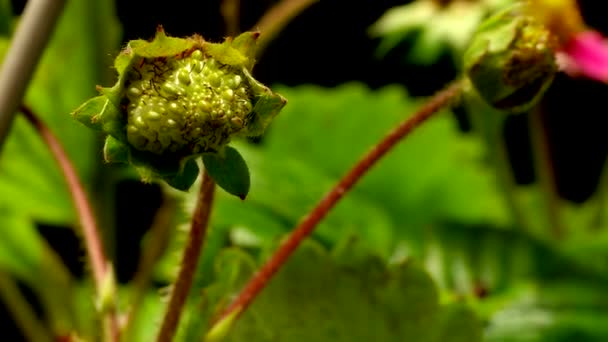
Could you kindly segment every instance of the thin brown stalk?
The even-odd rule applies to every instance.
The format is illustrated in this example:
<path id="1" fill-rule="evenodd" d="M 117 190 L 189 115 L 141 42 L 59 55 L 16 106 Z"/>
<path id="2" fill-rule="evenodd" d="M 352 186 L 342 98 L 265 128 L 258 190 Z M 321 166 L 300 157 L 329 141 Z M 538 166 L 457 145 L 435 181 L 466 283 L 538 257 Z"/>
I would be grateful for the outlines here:
<path id="1" fill-rule="evenodd" d="M 238 34 L 240 30 L 240 0 L 222 0 L 220 7 L 220 10 L 225 23 L 226 33 L 229 36 L 234 36 Z"/>
<path id="2" fill-rule="evenodd" d="M 456 82 L 434 96 L 415 114 L 405 120 L 390 132 L 359 161 L 309 213 L 292 232 L 271 257 L 253 277 L 248 282 L 237 297 L 227 308 L 220 317 L 216 324 L 226 317 L 238 317 L 252 302 L 260 292 L 264 289 L 271 279 L 284 264 L 305 238 L 311 234 L 317 225 L 325 216 L 354 185 L 370 170 L 373 165 L 399 142 L 413 131 L 416 127 L 424 122 L 460 95 L 462 91 L 462 82 Z"/>
<path id="3" fill-rule="evenodd" d="M 262 34 L 257 43 L 259 53 L 263 51 L 266 45 L 295 17 L 300 13 L 313 4 L 320 0 L 283 0 L 271 8 L 264 14 L 253 28 L 253 30 L 260 31 Z"/>
<path id="4" fill-rule="evenodd" d="M 207 231 L 211 209 L 214 197 L 215 184 L 213 180 L 206 171 L 203 171 L 202 182 L 198 195 L 195 209 L 193 214 L 187 243 L 182 257 L 181 266 L 169 300 L 168 307 L 162 322 L 157 341 L 162 342 L 171 342 L 178 325 L 181 314 L 191 288 L 199 258 L 201 254 Z"/>
<path id="5" fill-rule="evenodd" d="M 83 186 L 73 165 L 60 142 L 57 138 L 50 130 L 34 113 L 28 106 L 21 105 L 20 110 L 42 138 L 45 142 L 51 153 L 58 164 L 66 182 L 72 198 L 79 220 L 91 269 L 98 294 L 101 293 L 108 268 L 107 260 L 104 254 L 103 244 L 101 240 L 93 211 Z M 119 331 L 118 323 L 114 313 L 110 313 L 108 317 L 112 341 L 118 341 Z"/>

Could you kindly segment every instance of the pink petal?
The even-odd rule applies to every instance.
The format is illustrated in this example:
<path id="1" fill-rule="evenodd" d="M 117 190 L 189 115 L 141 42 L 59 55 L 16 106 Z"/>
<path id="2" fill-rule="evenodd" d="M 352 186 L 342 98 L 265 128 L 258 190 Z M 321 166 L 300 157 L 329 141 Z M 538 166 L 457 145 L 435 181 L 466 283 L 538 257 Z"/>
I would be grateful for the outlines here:
<path id="1" fill-rule="evenodd" d="M 592 79 L 604 82 L 608 82 L 608 41 L 597 32 L 593 31 L 586 31 L 578 34 L 567 43 L 563 48 L 559 57 L 560 63 L 565 72 L 572 75 L 580 75 Z"/>

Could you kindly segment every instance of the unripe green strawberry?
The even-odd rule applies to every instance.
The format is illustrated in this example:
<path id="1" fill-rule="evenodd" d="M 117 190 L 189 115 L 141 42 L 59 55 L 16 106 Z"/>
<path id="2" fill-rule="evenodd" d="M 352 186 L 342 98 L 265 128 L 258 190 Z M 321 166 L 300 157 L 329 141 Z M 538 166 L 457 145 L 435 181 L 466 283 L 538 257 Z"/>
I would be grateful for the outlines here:
<path id="1" fill-rule="evenodd" d="M 255 45 L 258 34 L 249 32 L 219 44 L 206 42 L 199 35 L 183 39 L 166 36 L 161 27 L 153 41 L 149 42 L 141 40 L 131 41 L 114 62 L 120 79 L 113 88 L 100 88 L 102 95 L 85 103 L 73 113 L 74 117 L 87 125 L 109 134 L 104 152 L 107 162 L 128 162 L 136 165 L 144 178 L 161 177 L 177 188 L 187 188 L 194 180 L 198 171 L 193 159 L 203 154 L 216 154 L 225 155 L 224 150 L 233 136 L 259 136 L 285 104 L 286 100 L 255 80 L 250 73 L 254 63 Z M 217 158 L 207 158 L 212 161 L 222 160 Z"/>
<path id="2" fill-rule="evenodd" d="M 212 58 L 205 58 L 200 50 L 194 50 L 188 57 L 180 59 L 169 58 L 143 59 L 142 64 L 136 66 L 125 84 L 128 102 L 127 107 L 127 139 L 133 147 L 158 154 L 170 153 L 198 154 L 204 152 L 216 152 L 229 142 L 230 137 L 246 130 L 247 115 L 252 111 L 252 94 L 240 70 L 221 64 Z"/>
<path id="3" fill-rule="evenodd" d="M 464 65 L 465 73 L 480 96 L 494 108 L 516 112 L 527 110 L 542 96 L 552 81 L 557 70 L 557 65 L 555 60 L 554 39 L 549 31 L 534 18 L 525 4 L 517 4 L 495 15 L 487 20 L 480 26 L 464 56 Z"/>

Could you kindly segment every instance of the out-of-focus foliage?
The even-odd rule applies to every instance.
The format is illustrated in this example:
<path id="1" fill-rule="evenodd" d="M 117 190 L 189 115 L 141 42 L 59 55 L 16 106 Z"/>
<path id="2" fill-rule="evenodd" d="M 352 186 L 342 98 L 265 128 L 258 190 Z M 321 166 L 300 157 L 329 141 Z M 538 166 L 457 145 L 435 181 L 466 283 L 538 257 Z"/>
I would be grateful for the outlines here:
<path id="1" fill-rule="evenodd" d="M 547 224 L 538 213 L 543 208 L 534 189 L 521 189 L 527 215 L 535 219 L 531 231 L 520 230 L 510 219 L 484 155 L 482 140 L 460 132 L 447 112 L 429 122 L 377 165 L 329 216 L 316 233 L 315 238 L 336 249 L 351 239 L 358 241 L 359 247 L 392 262 L 411 258 L 422 262 L 447 298 L 470 298 L 478 313 L 491 324 L 485 335 L 496 340 L 517 338 L 517 329 L 502 328 L 502 311 L 517 310 L 526 293 L 513 290 L 527 284 L 554 278 L 558 284 L 570 284 L 569 275 L 587 277 L 593 286 L 601 287 L 605 280 L 600 267 L 591 267 L 590 260 L 571 251 L 564 246 L 588 246 L 592 239 L 589 235 L 573 236 L 561 245 L 548 242 Z M 392 87 L 372 92 L 359 84 L 348 84 L 335 89 L 327 89 L 310 86 L 279 89 L 291 102 L 273 124 L 260 144 L 238 146 L 252 169 L 252 190 L 246 202 L 240 202 L 220 192 L 212 220 L 213 228 L 211 236 L 212 241 L 227 241 L 254 251 L 267 248 L 280 236 L 289 231 L 350 165 L 391 127 L 414 110 L 417 102 L 409 99 L 402 89 Z M 567 334 L 580 330 L 584 334 L 596 334 L 595 320 L 588 321 L 583 314 L 581 322 L 564 321 L 550 326 Z M 210 242 L 213 246 L 203 261 L 200 272 L 206 280 L 198 286 L 211 283 L 211 257 L 217 254 L 217 243 Z M 590 206 L 570 211 L 571 223 L 580 222 L 597 208 Z M 165 259 L 165 270 L 175 269 L 176 258 Z M 158 274 L 162 279 L 171 280 L 170 273 L 166 271 Z M 570 291 L 571 301 L 577 303 L 576 291 Z M 575 290 L 579 283 L 568 287 Z M 484 292 L 481 299 L 474 298 Z"/>
<path id="2" fill-rule="evenodd" d="M 18 115 L 2 148 L 0 163 L 0 267 L 28 284 L 38 293 L 55 329 L 66 333 L 72 329 L 75 315 L 67 301 L 70 297 L 69 276 L 57 258 L 36 230 L 35 223 L 58 225 L 72 225 L 76 219 L 72 203 L 64 181 L 49 151 L 31 125 Z M 85 2 L 69 1 L 29 86 L 24 103 L 32 108 L 59 138 L 73 161 L 85 183 L 91 185 L 101 165 L 99 145 L 95 136 L 68 118 L 70 111 L 81 102 L 95 92 L 94 85 L 98 83 L 107 71 L 105 57 L 115 52 L 118 42 L 119 26 L 115 24 L 112 1 Z M 13 18 L 5 1 L 0 1 L 0 59 L 4 56 L 10 45 L 9 35 L 19 19 Z M 95 313 L 89 312 L 89 318 Z"/>
<path id="3" fill-rule="evenodd" d="M 378 48 L 379 55 L 383 56 L 407 40 L 411 40 L 412 44 L 408 56 L 412 62 L 425 65 L 430 65 L 437 61 L 442 54 L 449 53 L 456 63 L 460 63 L 464 51 L 473 33 L 484 18 L 497 9 L 513 2 L 513 0 L 479 0 L 475 1 L 463 0 L 442 1 L 432 0 L 417 0 L 388 10 L 370 29 L 370 34 L 375 37 L 381 37 L 381 42 Z"/>
<path id="4" fill-rule="evenodd" d="M 356 341 L 360 340 L 456 342 L 485 341 L 607 341 L 608 297 L 604 294 L 608 281 L 608 228 L 601 188 L 586 204 L 561 203 L 560 216 L 566 229 L 563 240 L 553 239 L 546 204 L 538 185 L 518 186 L 512 192 L 526 219 L 524 225 L 515 220 L 499 185 L 500 177 L 492 167 L 497 138 L 482 140 L 478 135 L 461 133 L 448 110 L 428 121 L 378 163 L 326 218 L 310 240 L 302 247 L 226 335 L 226 341 Z M 251 188 L 246 202 L 218 190 L 212 218 L 212 226 L 176 340 L 201 340 L 211 322 L 280 241 L 336 182 L 371 147 L 396 124 L 412 114 L 422 101 L 410 98 L 405 90 L 395 85 L 373 91 L 356 82 L 329 89 L 312 85 L 275 88 L 290 101 L 259 142 L 235 142 L 251 172 Z M 65 185 L 47 149 L 25 121 L 18 117 L 0 157 L 0 268 L 34 289 L 55 334 L 66 337 L 72 330 L 89 341 L 99 335 L 91 285 L 84 283 L 75 284 L 34 226 L 36 222 L 70 226 L 75 216 Z M 94 3 L 70 1 L 25 99 L 60 138 L 87 186 L 92 187 L 100 175 L 102 154 L 98 139 L 67 117 L 70 111 L 94 93 L 94 87 L 110 69 L 111 55 L 118 51 L 114 21 L 109 1 Z M 510 1 L 451 1 L 442 9 L 438 1 L 420 0 L 392 10 L 374 26 L 374 32 L 383 37 L 383 54 L 404 40 L 414 39 L 411 55 L 418 64 L 432 64 L 441 53 L 452 49 L 457 60 L 477 23 L 492 9 Z M 156 289 L 143 290 L 137 314 L 126 338 L 130 341 L 153 341 L 166 305 Z M 169 241 L 163 234 L 159 254 L 170 245 L 152 272 L 154 285 L 173 282 L 180 257 L 184 234 L 172 229 Z M 5 52 L 13 23 L 5 10 L 7 2 L 0 0 L 0 52 Z M 129 312 L 129 299 L 138 296 L 139 287 L 121 284 L 118 291 L 120 313 Z M 182 198 L 190 211 L 196 191 L 186 194 L 168 193 Z M 498 133 L 502 127 L 499 121 L 488 123 L 490 135 Z M 496 114 L 479 110 L 487 119 Z"/>
<path id="5" fill-rule="evenodd" d="M 420 341 L 481 341 L 481 325 L 469 311 L 457 305 L 439 305 L 437 292 L 431 279 L 417 266 L 408 262 L 387 267 L 384 261 L 359 252 L 352 245 L 332 256 L 315 243 L 305 243 L 295 254 L 263 293 L 229 332 L 226 341 L 284 341 L 361 341 L 368 340 L 391 341 L 415 340 Z M 215 310 L 214 303 L 225 303 L 255 269 L 256 263 L 250 256 L 236 250 L 226 250 L 215 260 L 217 282 L 207 289 L 207 310 Z M 465 326 L 469 328 L 454 335 L 444 330 L 454 326 Z"/>
<path id="6" fill-rule="evenodd" d="M 482 162 L 482 150 L 477 140 L 460 132 L 447 112 L 431 120 L 379 163 L 328 217 L 317 231 L 317 236 L 325 241 L 334 243 L 350 233 L 359 236 L 370 248 L 380 255 L 389 256 L 394 250 L 396 241 L 405 237 L 412 241 L 419 241 L 424 237 L 427 226 L 444 221 L 455 221 L 476 224 L 491 222 L 499 226 L 508 226 L 509 220 L 494 185 L 494 178 L 490 171 Z M 288 229 L 342 176 L 351 165 L 392 127 L 413 112 L 419 102 L 410 100 L 402 89 L 393 87 L 373 92 L 358 84 L 348 84 L 332 90 L 310 86 L 280 89 L 289 97 L 290 103 L 272 126 L 259 147 L 251 147 L 242 153 L 250 165 L 252 176 L 252 188 L 250 197 L 244 205 L 236 201 L 223 200 L 217 205 L 217 220 L 224 224 L 237 224 L 246 219 L 240 215 L 229 215 L 230 211 L 239 210 L 235 207 L 257 207 L 256 213 L 267 213 L 286 223 Z"/>

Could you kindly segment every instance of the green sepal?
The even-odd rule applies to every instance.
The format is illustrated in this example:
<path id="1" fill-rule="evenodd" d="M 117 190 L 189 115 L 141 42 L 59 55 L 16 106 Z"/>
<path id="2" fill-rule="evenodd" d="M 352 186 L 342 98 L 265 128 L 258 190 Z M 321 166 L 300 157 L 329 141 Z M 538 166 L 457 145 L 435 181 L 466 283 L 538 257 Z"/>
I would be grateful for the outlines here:
<path id="1" fill-rule="evenodd" d="M 251 71 L 255 62 L 255 57 L 257 49 L 256 44 L 260 34 L 259 32 L 244 32 L 238 36 L 231 42 L 231 46 L 240 52 L 244 56 L 248 59 L 244 65 L 247 70 Z"/>
<path id="2" fill-rule="evenodd" d="M 127 48 L 127 49 L 122 50 L 119 54 L 115 59 L 114 63 L 114 67 L 119 75 L 122 75 L 130 65 L 133 57 L 131 49 Z"/>
<path id="3" fill-rule="evenodd" d="M 104 112 L 108 111 L 116 110 L 104 95 L 98 96 L 88 100 L 74 111 L 71 114 L 73 118 L 90 128 L 97 130 L 103 130 L 103 121 Z"/>
<path id="4" fill-rule="evenodd" d="M 207 54 L 221 63 L 235 67 L 243 67 L 248 64 L 247 57 L 240 52 L 240 51 L 225 43 L 206 43 L 205 46 L 205 50 Z"/>
<path id="5" fill-rule="evenodd" d="M 131 159 L 130 154 L 130 147 L 118 140 L 112 136 L 108 135 L 105 141 L 103 152 L 104 154 L 104 160 L 109 163 L 129 163 Z"/>
<path id="6" fill-rule="evenodd" d="M 191 49 L 200 44 L 200 41 L 195 38 L 182 38 L 168 37 L 165 33 L 163 28 L 159 26 L 156 33 L 155 37 L 151 42 L 146 40 L 134 40 L 129 43 L 127 50 L 130 49 L 134 56 L 137 56 L 145 58 L 150 58 L 172 56 L 177 55 L 183 52 Z"/>
<path id="7" fill-rule="evenodd" d="M 243 73 L 249 82 L 251 88 L 255 94 L 258 94 L 254 100 L 254 107 L 247 123 L 247 136 L 257 136 L 262 135 L 268 125 L 287 103 L 287 100 L 279 94 L 274 92 L 253 78 L 247 70 L 243 70 Z"/>
<path id="8" fill-rule="evenodd" d="M 199 172 L 199 168 L 195 160 L 196 159 L 188 159 L 180 172 L 172 176 L 168 175 L 162 175 L 161 178 L 171 186 L 179 190 L 183 191 L 187 191 L 197 179 Z"/>
<path id="9" fill-rule="evenodd" d="M 237 150 L 227 145 L 220 153 L 214 154 L 203 154 L 203 162 L 206 170 L 209 174 L 220 187 L 229 193 L 243 199 L 247 196 L 250 186 L 250 177 L 249 170 L 244 159 Z"/>
<path id="10" fill-rule="evenodd" d="M 221 63 L 229 65 L 238 68 L 243 67 L 248 70 L 252 69 L 255 63 L 256 45 L 257 39 L 259 36 L 259 32 L 245 32 L 233 39 L 227 39 L 222 43 L 205 43 L 204 49 L 207 54 Z"/>

